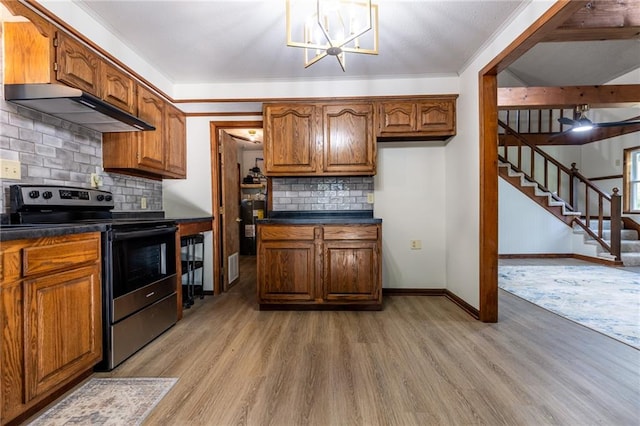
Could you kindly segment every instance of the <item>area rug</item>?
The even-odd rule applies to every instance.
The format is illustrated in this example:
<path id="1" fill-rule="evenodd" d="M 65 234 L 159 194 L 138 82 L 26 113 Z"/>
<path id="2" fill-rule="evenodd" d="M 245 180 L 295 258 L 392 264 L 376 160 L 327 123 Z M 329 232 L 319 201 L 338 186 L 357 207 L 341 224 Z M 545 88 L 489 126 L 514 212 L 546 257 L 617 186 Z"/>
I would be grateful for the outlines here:
<path id="1" fill-rule="evenodd" d="M 93 378 L 28 424 L 38 426 L 71 425 L 139 425 L 166 394 L 177 381 L 177 378 Z"/>
<path id="2" fill-rule="evenodd" d="M 640 349 L 640 274 L 603 266 L 506 266 L 499 266 L 498 286 L 507 291 L 557 314 Z"/>

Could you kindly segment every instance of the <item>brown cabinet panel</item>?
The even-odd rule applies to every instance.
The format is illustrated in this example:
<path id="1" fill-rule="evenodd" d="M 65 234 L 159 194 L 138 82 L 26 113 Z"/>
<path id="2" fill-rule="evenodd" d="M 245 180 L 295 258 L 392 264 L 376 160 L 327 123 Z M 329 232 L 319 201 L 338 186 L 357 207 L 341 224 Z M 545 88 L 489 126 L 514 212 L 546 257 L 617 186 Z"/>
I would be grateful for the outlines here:
<path id="1" fill-rule="evenodd" d="M 4 49 L 4 84 L 38 83 L 51 83 L 54 78 L 53 64 L 55 60 L 52 40 L 43 36 L 31 22 L 2 22 Z"/>
<path id="2" fill-rule="evenodd" d="M 165 120 L 164 125 L 166 149 L 166 171 L 174 177 L 182 178 L 186 178 L 186 122 L 184 113 L 170 104 L 165 104 Z"/>
<path id="3" fill-rule="evenodd" d="M 138 86 L 137 101 L 138 117 L 156 127 L 156 131 L 145 131 L 136 133 L 138 136 L 138 164 L 153 170 L 164 171 L 165 167 L 164 136 L 162 124 L 164 116 L 164 101 L 158 96 L 143 86 Z"/>
<path id="4" fill-rule="evenodd" d="M 313 173 L 317 170 L 318 152 L 318 113 L 315 105 L 283 104 L 285 105 L 267 105 L 264 110 L 265 136 L 264 140 L 265 166 L 266 173 L 272 175 L 288 175 Z"/>
<path id="5" fill-rule="evenodd" d="M 264 242 L 260 244 L 259 253 L 258 297 L 261 302 L 269 301 L 274 302 L 299 302 L 310 301 L 314 300 L 315 276 L 315 246 L 313 242 Z"/>
<path id="6" fill-rule="evenodd" d="M 379 129 L 379 134 L 390 133 L 388 134 L 412 132 L 415 131 L 417 127 L 416 120 L 415 104 L 408 102 L 380 102 L 378 105 L 378 113 L 379 117 L 378 121 Z"/>
<path id="7" fill-rule="evenodd" d="M 261 233 L 260 238 L 265 241 L 272 240 L 314 240 L 314 231 L 315 227 L 313 225 L 309 226 L 299 225 L 301 226 L 277 225 L 267 226 L 261 227 Z"/>
<path id="8" fill-rule="evenodd" d="M 2 270 L 0 285 L 0 392 L 0 424 L 5 424 L 18 416 L 43 404 L 56 391 L 72 382 L 91 370 L 102 358 L 102 329 L 100 232 L 87 234 L 81 234 L 4 242 L 0 247 L 0 258 Z"/>
<path id="9" fill-rule="evenodd" d="M 421 138 L 425 140 L 444 140 L 456 134 L 456 95 L 444 95 L 425 98 L 410 97 L 377 102 L 376 110 L 378 127 L 376 136 L 388 139 L 392 137 Z"/>
<path id="10" fill-rule="evenodd" d="M 373 105 L 369 103 L 361 103 L 357 104 L 350 104 L 328 105 L 323 106 L 323 123 L 324 127 L 323 142 L 324 154 L 323 171 L 331 173 L 350 173 L 375 174 L 376 147 L 373 126 Z"/>
<path id="11" fill-rule="evenodd" d="M 56 387 L 63 380 L 73 375 L 81 373 L 92 367 L 102 358 L 100 275 L 100 269 L 98 265 L 24 281 L 26 325 L 25 336 L 26 343 L 25 364 L 26 402 Z"/>
<path id="12" fill-rule="evenodd" d="M 324 246 L 324 299 L 328 301 L 336 301 L 379 300 L 381 292 L 380 287 L 374 284 L 378 282 L 379 262 L 377 252 L 377 242 L 325 241 Z"/>
<path id="13" fill-rule="evenodd" d="M 59 31 L 56 36 L 56 66 L 57 64 L 56 77 L 57 80 L 92 94 L 100 98 L 100 58 L 87 47 L 66 34 Z"/>
<path id="14" fill-rule="evenodd" d="M 100 256 L 100 241 L 93 238 L 79 241 L 61 242 L 55 241 L 50 244 L 41 246 L 28 247 L 23 250 L 23 273 L 25 277 L 46 272 L 53 272 L 89 262 L 94 262 L 98 260 Z"/>
<path id="15" fill-rule="evenodd" d="M 101 85 L 102 91 L 101 95 L 102 99 L 111 104 L 132 114 L 136 114 L 135 82 L 130 76 L 104 61 L 101 63 Z"/>
<path id="16" fill-rule="evenodd" d="M 275 304 L 280 305 L 360 305 L 379 310 L 382 302 L 381 277 L 381 225 L 355 224 L 335 225 L 319 224 L 315 225 L 261 224 L 258 229 L 258 300 L 261 305 Z"/>
<path id="17" fill-rule="evenodd" d="M 417 128 L 417 132 L 441 132 L 445 134 L 455 134 L 455 107 L 453 102 L 447 101 L 437 102 L 425 101 L 417 104 L 418 117 Z"/>

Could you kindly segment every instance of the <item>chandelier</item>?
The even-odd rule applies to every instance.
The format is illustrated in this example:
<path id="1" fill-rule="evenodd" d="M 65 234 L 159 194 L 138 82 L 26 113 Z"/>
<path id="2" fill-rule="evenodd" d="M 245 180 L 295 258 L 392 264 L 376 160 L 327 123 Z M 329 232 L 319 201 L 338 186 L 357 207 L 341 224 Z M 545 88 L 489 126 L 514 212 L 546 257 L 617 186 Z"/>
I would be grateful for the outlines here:
<path id="1" fill-rule="evenodd" d="M 343 71 L 346 71 L 345 53 L 353 53 L 378 55 L 378 6 L 368 0 L 295 0 L 286 0 L 286 7 L 287 46 L 304 48 L 305 69 L 326 56 L 335 56 Z"/>

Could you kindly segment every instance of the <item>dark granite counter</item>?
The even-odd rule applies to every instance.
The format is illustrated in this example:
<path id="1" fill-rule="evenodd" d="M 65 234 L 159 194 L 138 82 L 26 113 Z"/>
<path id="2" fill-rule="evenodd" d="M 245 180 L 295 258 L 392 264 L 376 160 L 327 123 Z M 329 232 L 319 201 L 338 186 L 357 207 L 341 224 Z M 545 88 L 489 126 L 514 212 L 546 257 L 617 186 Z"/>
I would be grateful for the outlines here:
<path id="1" fill-rule="evenodd" d="M 360 211 L 270 211 L 267 218 L 257 220 L 257 224 L 373 224 L 382 223 L 382 218 L 373 218 L 373 212 L 364 210 Z"/>
<path id="2" fill-rule="evenodd" d="M 107 230 L 109 224 L 84 224 L 80 225 L 74 224 L 47 224 L 43 225 L 37 224 L 31 225 L 0 225 L 0 241 L 8 241 L 24 239 L 30 239 L 83 233 L 94 232 L 102 232 Z"/>

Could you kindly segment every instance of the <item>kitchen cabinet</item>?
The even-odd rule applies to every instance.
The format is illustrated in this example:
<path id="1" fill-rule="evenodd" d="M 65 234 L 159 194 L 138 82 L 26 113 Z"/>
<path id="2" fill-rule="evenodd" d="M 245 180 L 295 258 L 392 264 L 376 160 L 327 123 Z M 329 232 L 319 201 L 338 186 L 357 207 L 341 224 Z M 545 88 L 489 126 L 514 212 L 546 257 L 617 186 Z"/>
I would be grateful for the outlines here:
<path id="1" fill-rule="evenodd" d="M 341 176 L 348 175 L 374 175 L 376 171 L 376 145 L 374 129 L 374 115 L 373 104 L 369 102 L 359 102 L 345 103 L 334 103 L 265 104 L 264 109 L 265 135 L 265 174 L 269 176 L 289 176 L 312 175 Z"/>
<path id="2" fill-rule="evenodd" d="M 382 298 L 381 277 L 381 224 L 305 225 L 271 224 L 258 224 L 258 300 L 262 308 L 273 306 L 282 307 L 291 306 L 312 308 L 318 306 L 381 309 Z"/>
<path id="3" fill-rule="evenodd" d="M 157 129 L 152 131 L 137 132 L 103 133 L 103 166 L 105 170 L 126 174 L 154 178 L 186 178 L 186 131 L 184 114 L 144 86 L 138 84 L 136 96 L 137 109 L 139 118 L 153 125 Z"/>
<path id="4" fill-rule="evenodd" d="M 376 102 L 376 110 L 378 127 L 376 135 L 380 138 L 407 137 L 422 138 L 426 140 L 433 140 L 446 139 L 456 134 L 456 95 L 448 96 L 422 98 L 418 97 L 398 99 L 390 99 Z"/>
<path id="5" fill-rule="evenodd" d="M 131 76 L 99 56 L 96 52 L 63 31 L 53 29 L 52 25 L 47 30 L 54 36 L 51 38 L 43 36 L 32 22 L 3 22 L 5 72 L 4 84 L 13 84 L 60 83 L 82 90 L 134 115 L 137 114 L 135 100 L 135 82 Z"/>
<path id="6" fill-rule="evenodd" d="M 58 392 L 71 385 L 89 373 L 102 358 L 102 344 L 101 271 L 100 260 L 101 256 L 100 233 L 90 233 L 3 242 L 0 252 L 0 311 L 2 339 L 0 345 L 1 391 L 0 420 L 3 424 L 44 404 L 56 397 Z"/>

